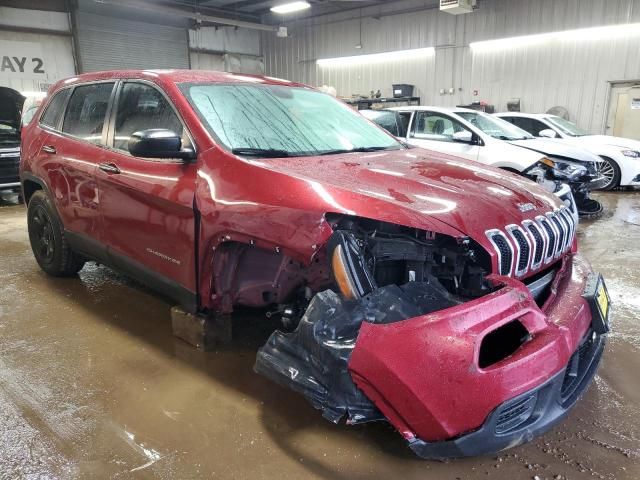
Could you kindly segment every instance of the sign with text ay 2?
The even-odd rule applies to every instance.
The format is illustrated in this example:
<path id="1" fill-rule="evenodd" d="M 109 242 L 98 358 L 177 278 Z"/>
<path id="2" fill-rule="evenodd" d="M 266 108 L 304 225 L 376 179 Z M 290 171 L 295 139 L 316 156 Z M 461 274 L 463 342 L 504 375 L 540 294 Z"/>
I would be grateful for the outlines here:
<path id="1" fill-rule="evenodd" d="M 0 40 L 0 75 L 14 76 L 21 78 L 45 78 L 46 74 L 46 64 L 41 45 L 34 42 L 10 41 Z"/>

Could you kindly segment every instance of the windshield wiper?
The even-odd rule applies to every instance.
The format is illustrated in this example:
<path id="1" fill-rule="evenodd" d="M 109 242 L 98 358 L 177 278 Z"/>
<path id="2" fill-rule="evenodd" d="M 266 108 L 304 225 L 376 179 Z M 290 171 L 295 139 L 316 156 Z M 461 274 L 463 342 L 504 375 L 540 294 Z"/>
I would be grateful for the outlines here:
<path id="1" fill-rule="evenodd" d="M 396 148 L 390 147 L 357 147 L 359 148 L 347 149 L 339 149 L 320 152 L 319 155 L 333 155 L 349 153 L 359 153 L 374 152 L 388 150 L 396 150 Z"/>
<path id="2" fill-rule="evenodd" d="M 253 156 L 267 158 L 276 158 L 291 157 L 290 153 L 284 150 L 271 149 L 247 148 L 243 147 L 241 148 L 236 148 L 232 149 L 232 153 L 236 155 L 245 156 Z"/>

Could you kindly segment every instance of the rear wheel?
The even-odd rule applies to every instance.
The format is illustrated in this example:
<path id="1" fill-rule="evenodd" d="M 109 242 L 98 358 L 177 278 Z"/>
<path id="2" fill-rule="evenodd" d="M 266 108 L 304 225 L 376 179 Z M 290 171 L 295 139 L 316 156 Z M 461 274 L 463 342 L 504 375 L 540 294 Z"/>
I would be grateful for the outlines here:
<path id="1" fill-rule="evenodd" d="M 30 199 L 27 212 L 28 230 L 31 247 L 37 262 L 42 269 L 50 275 L 59 277 L 74 276 L 82 267 L 85 262 L 75 255 L 69 246 L 64 234 L 64 230 L 50 199 L 43 191 L 36 191 Z"/>
<path id="2" fill-rule="evenodd" d="M 621 177 L 621 172 L 619 167 L 616 162 L 611 159 L 607 157 L 602 157 L 602 166 L 600 172 L 600 174 L 606 178 L 607 182 L 600 190 L 608 191 L 613 189 L 619 186 Z"/>

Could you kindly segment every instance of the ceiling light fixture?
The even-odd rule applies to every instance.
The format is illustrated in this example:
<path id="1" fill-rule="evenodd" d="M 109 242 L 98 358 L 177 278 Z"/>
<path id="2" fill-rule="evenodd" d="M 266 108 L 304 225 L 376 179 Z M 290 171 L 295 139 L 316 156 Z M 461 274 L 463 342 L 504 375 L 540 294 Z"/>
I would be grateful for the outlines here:
<path id="1" fill-rule="evenodd" d="M 566 41 L 583 41 L 596 40 L 605 38 L 607 39 L 618 36 L 626 36 L 640 33 L 640 23 L 633 24 L 621 24 L 605 26 L 562 31 L 531 35 L 476 42 L 470 43 L 470 48 L 474 50 L 483 51 L 506 49 L 538 44 L 553 40 Z"/>
<path id="2" fill-rule="evenodd" d="M 343 57 L 320 59 L 316 61 L 317 65 L 322 67 L 361 64 L 410 59 L 422 58 L 432 56 L 435 52 L 435 48 L 431 47 L 424 48 L 396 51 L 392 51 L 380 53 Z"/>
<path id="3" fill-rule="evenodd" d="M 304 1 L 297 1 L 275 6 L 270 8 L 271 12 L 279 14 L 286 14 L 300 11 L 305 10 L 310 8 L 312 6 L 308 2 Z"/>

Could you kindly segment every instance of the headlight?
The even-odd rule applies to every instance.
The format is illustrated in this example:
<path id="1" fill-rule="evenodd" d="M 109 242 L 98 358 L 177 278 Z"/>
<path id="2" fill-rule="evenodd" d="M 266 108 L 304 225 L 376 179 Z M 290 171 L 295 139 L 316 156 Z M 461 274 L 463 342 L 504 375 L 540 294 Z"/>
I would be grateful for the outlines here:
<path id="1" fill-rule="evenodd" d="M 538 181 L 542 180 L 546 175 L 547 171 L 555 167 L 555 162 L 550 159 L 544 156 L 543 158 L 524 171 L 523 174 L 532 179 Z"/>
<path id="2" fill-rule="evenodd" d="M 639 151 L 629 150 L 622 150 L 621 153 L 625 156 L 635 158 L 640 158 L 640 153 Z"/>
<path id="3" fill-rule="evenodd" d="M 588 174 L 588 169 L 583 165 L 567 161 L 561 160 L 554 160 L 555 165 L 551 170 L 552 174 L 556 179 L 569 180 L 575 180 Z"/>

